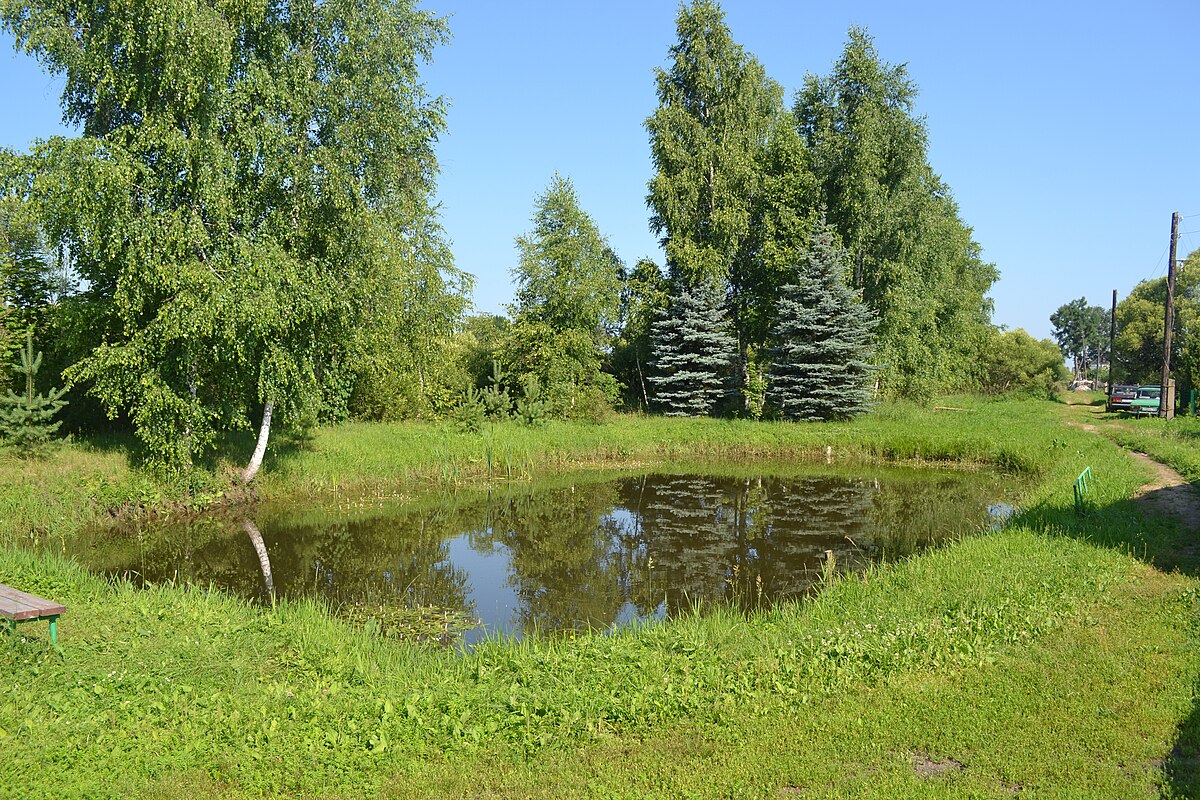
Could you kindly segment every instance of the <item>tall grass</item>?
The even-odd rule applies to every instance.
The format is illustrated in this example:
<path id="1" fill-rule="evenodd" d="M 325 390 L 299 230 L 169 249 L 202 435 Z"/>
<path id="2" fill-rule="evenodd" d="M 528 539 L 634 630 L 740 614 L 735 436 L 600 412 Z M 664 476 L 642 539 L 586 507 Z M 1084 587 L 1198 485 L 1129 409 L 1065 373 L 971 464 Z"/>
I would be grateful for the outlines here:
<path id="1" fill-rule="evenodd" d="M 1037 474 L 1056 463 L 1061 426 L 1045 412 L 1045 404 L 1031 401 L 990 402 L 976 398 L 956 398 L 948 403 L 965 411 L 937 411 L 903 403 L 888 403 L 852 422 L 799 424 L 705 419 L 675 419 L 627 415 L 602 425 L 556 422 L 535 429 L 512 422 L 487 426 L 482 434 L 461 433 L 449 425 L 425 423 L 348 423 L 319 430 L 303 441 L 277 436 L 253 496 L 278 499 L 323 498 L 351 503 L 387 500 L 437 488 L 534 478 L 574 470 L 632 471 L 667 462 L 722 463 L 788 459 L 824 462 L 828 452 L 835 463 L 898 462 L 986 464 L 1016 473 Z M 98 524 L 116 515 L 178 511 L 247 500 L 247 494 L 230 483 L 234 465 L 220 461 L 196 471 L 185 481 L 163 481 L 135 468 L 129 442 L 82 440 L 64 443 L 46 460 L 26 460 L 0 454 L 0 543 L 47 542 L 82 524 Z"/>

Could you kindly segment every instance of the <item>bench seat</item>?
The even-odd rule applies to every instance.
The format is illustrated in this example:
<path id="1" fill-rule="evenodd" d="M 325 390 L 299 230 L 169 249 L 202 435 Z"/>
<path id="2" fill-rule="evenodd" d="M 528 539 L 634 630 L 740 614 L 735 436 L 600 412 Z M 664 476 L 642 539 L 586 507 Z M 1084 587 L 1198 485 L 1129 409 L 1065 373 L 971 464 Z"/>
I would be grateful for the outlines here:
<path id="1" fill-rule="evenodd" d="M 0 618 L 8 619 L 10 629 L 15 632 L 16 623 L 35 621 L 44 619 L 49 621 L 51 642 L 57 645 L 57 621 L 59 616 L 65 612 L 65 606 L 0 583 Z"/>

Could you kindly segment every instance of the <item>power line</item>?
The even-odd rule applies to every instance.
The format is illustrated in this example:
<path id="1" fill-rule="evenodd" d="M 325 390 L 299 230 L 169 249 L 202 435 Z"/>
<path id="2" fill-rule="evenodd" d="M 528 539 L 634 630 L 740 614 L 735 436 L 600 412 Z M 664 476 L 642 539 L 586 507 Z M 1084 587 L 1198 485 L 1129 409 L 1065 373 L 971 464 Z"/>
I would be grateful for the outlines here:
<path id="1" fill-rule="evenodd" d="M 1160 277 L 1164 274 L 1163 270 L 1165 258 L 1169 249 L 1169 244 L 1161 253 L 1154 270 L 1154 276 L 1145 280 L 1154 280 Z"/>

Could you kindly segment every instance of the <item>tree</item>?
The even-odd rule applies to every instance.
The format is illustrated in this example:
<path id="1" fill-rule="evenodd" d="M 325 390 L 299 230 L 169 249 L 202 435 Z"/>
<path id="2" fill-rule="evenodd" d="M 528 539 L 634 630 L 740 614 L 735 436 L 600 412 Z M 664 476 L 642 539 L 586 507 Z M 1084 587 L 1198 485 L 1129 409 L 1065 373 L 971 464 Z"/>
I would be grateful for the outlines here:
<path id="1" fill-rule="evenodd" d="M 13 371 L 24 379 L 24 392 L 19 395 L 10 390 L 0 397 L 0 439 L 24 455 L 37 455 L 44 449 L 61 423 L 52 419 L 66 404 L 62 399 L 65 389 L 51 389 L 48 394 L 35 393 L 35 378 L 42 364 L 42 352 L 34 354 L 32 328 L 26 333 L 26 347 L 20 352 L 20 362 L 12 367 Z"/>
<path id="2" fill-rule="evenodd" d="M 647 375 L 651 358 L 651 326 L 655 318 L 666 309 L 668 288 L 666 279 L 658 265 L 649 259 L 643 258 L 626 274 L 622 289 L 620 333 L 614 338 L 611 360 L 615 377 L 625 388 L 625 403 L 628 408 L 649 409 L 650 403 Z"/>
<path id="3" fill-rule="evenodd" d="M 783 287 L 776 320 L 772 328 L 767 398 L 784 418 L 795 420 L 847 419 L 865 412 L 870 408 L 870 378 L 873 368 L 868 364 L 876 320 L 845 282 L 846 253 L 835 244 L 833 229 L 823 221 L 816 230 L 804 264 L 796 270 L 795 283 Z"/>
<path id="4" fill-rule="evenodd" d="M 519 376 L 536 376 L 553 411 L 572 417 L 585 408 L 587 417 L 612 407 L 618 393 L 614 378 L 602 372 L 607 346 L 619 319 L 623 266 L 589 215 L 583 211 L 571 181 L 556 174 L 537 200 L 532 231 L 515 239 L 521 258 L 513 273 L 517 283 L 516 301 L 510 310 L 514 321 L 506 350 L 509 370 Z"/>
<path id="5" fill-rule="evenodd" d="M 443 101 L 425 95 L 417 67 L 447 35 L 444 22 L 405 0 L 284 0 L 275 4 L 231 6 L 209 2 L 83 7 L 70 0 L 0 1 L 0 19 L 21 48 L 67 81 L 62 99 L 65 120 L 83 127 L 80 139 L 53 139 L 35 149 L 31 195 L 39 205 L 50 244 L 70 254 L 83 283 L 94 347 L 66 376 L 87 386 L 112 415 L 128 414 L 153 463 L 174 470 L 188 467 L 223 428 L 245 426 L 251 412 L 263 412 L 257 446 L 243 478 L 250 481 L 261 463 L 273 415 L 297 422 L 318 417 L 326 403 L 343 406 L 362 356 L 360 331 L 383 315 L 410 267 L 424 263 L 429 241 L 441 236 L 431 207 L 436 164 L 432 145 L 443 125 Z"/>
<path id="6" fill-rule="evenodd" d="M 767 77 L 761 64 L 733 40 L 719 5 L 711 0 L 698 0 L 680 9 L 677 19 L 678 42 L 670 48 L 670 68 L 655 70 L 659 106 L 646 122 L 656 174 L 649 183 L 650 224 L 665 248 L 669 280 L 689 291 L 710 282 L 726 293 L 739 351 L 741 382 L 749 380 L 749 348 L 762 342 L 754 339 L 752 313 L 770 300 L 760 276 L 763 225 L 758 224 L 764 212 L 767 162 L 775 156 L 767 151 L 776 138 L 788 134 L 781 86 Z"/>
<path id="7" fill-rule="evenodd" d="M 1099 306 L 1088 306 L 1085 298 L 1079 298 L 1059 307 L 1050 317 L 1053 328 L 1052 333 L 1060 348 L 1064 357 L 1072 359 L 1074 363 L 1074 376 L 1083 378 L 1087 376 L 1089 363 L 1096 363 L 1102 350 L 1101 345 L 1108 318 L 1106 310 Z"/>
<path id="8" fill-rule="evenodd" d="M 798 128 L 807 145 L 828 217 L 850 255 L 851 282 L 879 318 L 877 358 L 880 364 L 882 389 L 891 394 L 919 397 L 968 384 L 977 373 L 978 359 L 987 340 L 990 312 L 986 293 L 998 275 L 994 267 L 983 262 L 969 227 L 962 222 L 948 187 L 933 171 L 927 160 L 928 134 L 923 120 L 913 115 L 916 88 L 903 65 L 892 66 L 881 60 L 867 31 L 852 27 L 842 54 L 828 77 L 810 76 L 796 98 L 794 113 Z"/>
<path id="9" fill-rule="evenodd" d="M 994 331 L 989 346 L 985 349 L 982 365 L 981 389 L 992 394 L 1001 394 L 1014 392 L 1027 392 L 1045 396 L 1052 396 L 1056 388 L 1065 381 L 1067 374 L 1061 352 L 1056 344 L 1048 339 L 1036 340 L 1023 329 L 1005 331 Z"/>
<path id="10" fill-rule="evenodd" d="M 730 372 L 737 354 L 736 340 L 729 334 L 719 291 L 711 282 L 691 290 L 677 286 L 669 298 L 666 310 L 652 325 L 653 373 L 649 378 L 653 390 L 652 401 L 668 416 L 701 416 L 714 413 L 730 392 Z"/>
<path id="11" fill-rule="evenodd" d="M 1139 283 L 1118 305 L 1116 311 L 1118 332 L 1114 345 L 1113 369 L 1116 382 L 1157 384 L 1161 381 L 1166 283 L 1166 277 Z M 1200 331 L 1200 249 L 1188 255 L 1179 271 L 1176 283 L 1171 365 L 1179 390 L 1183 393 L 1200 385 L 1200 349 L 1197 345 L 1197 336 Z"/>

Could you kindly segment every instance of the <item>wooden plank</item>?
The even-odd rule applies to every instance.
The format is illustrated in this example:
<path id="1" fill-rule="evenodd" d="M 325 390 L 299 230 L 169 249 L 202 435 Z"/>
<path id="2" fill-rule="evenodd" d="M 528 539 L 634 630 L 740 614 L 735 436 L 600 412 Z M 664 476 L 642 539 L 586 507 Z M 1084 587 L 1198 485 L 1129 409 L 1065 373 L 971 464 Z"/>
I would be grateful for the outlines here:
<path id="1" fill-rule="evenodd" d="M 23 592 L 7 585 L 0 584 L 0 616 L 16 621 L 31 620 L 60 615 L 66 611 L 65 606 L 28 593 Z"/>

